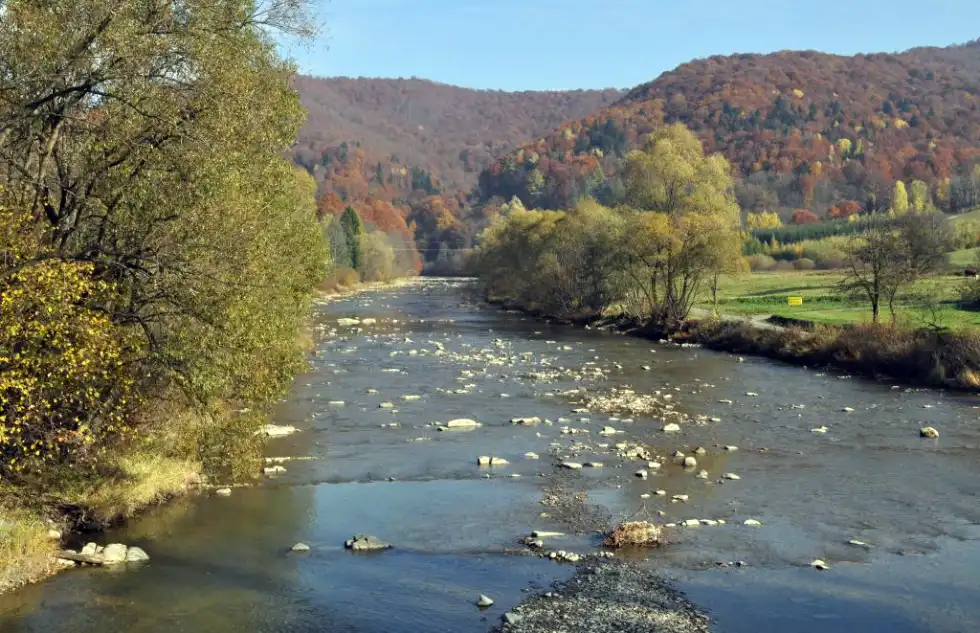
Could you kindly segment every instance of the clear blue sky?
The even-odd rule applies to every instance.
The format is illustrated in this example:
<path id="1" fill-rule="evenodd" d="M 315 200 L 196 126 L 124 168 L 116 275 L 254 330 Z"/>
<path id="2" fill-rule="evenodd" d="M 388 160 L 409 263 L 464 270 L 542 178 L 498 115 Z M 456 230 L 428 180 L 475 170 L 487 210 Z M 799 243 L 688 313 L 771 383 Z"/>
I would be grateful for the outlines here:
<path id="1" fill-rule="evenodd" d="M 463 86 L 509 90 L 632 87 L 693 58 L 738 52 L 766 52 L 788 49 L 811 49 L 844 54 L 903 50 L 915 46 L 960 43 L 980 37 L 980 0 L 317 0 L 318 17 L 324 32 L 310 48 L 286 50 L 299 63 L 301 72 L 323 76 L 420 77 Z"/>

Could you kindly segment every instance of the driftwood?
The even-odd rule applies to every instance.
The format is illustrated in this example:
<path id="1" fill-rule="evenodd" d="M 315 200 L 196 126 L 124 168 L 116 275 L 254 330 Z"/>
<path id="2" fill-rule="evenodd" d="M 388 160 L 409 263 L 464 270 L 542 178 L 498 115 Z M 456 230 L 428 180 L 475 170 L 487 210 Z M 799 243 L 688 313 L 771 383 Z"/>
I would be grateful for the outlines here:
<path id="1" fill-rule="evenodd" d="M 59 551 L 55 553 L 55 558 L 93 565 L 104 565 L 105 561 L 103 556 L 97 555 L 93 556 L 69 551 Z"/>

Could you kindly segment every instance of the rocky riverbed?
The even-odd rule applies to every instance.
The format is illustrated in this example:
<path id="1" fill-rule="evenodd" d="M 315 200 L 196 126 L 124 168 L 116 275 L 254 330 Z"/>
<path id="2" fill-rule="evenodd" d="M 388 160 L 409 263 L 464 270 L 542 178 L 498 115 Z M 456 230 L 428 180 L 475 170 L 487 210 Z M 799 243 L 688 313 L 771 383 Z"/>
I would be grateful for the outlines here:
<path id="1" fill-rule="evenodd" d="M 175 503 L 96 540 L 142 548 L 152 559 L 123 573 L 99 568 L 73 569 L 43 584 L 0 599 L 0 626 L 5 632 L 84 633 L 135 627 L 142 631 L 336 631 L 391 633 L 485 631 L 501 625 L 519 631 L 760 631 L 866 631 L 880 625 L 895 633 L 964 631 L 980 614 L 972 595 L 980 579 L 980 511 L 974 474 L 980 451 L 977 400 L 966 396 L 867 383 L 842 375 L 537 322 L 481 304 L 464 282 L 427 280 L 323 302 L 314 324 L 315 355 L 267 430 L 269 457 L 255 485 L 241 489 L 217 484 L 207 495 Z M 648 521 L 662 527 L 665 547 L 609 551 L 602 546 L 604 531 L 624 521 Z M 354 542 L 381 543 L 392 547 L 355 549 Z M 508 625 L 502 619 L 508 612 L 522 617 Z M 494 604 L 477 607 L 481 595 Z"/>

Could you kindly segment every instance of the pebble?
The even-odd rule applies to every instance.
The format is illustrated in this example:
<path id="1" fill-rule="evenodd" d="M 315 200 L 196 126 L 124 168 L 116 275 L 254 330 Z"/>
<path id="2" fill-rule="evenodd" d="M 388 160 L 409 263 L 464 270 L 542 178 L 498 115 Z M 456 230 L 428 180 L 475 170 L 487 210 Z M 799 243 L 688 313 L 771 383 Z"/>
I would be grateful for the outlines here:
<path id="1" fill-rule="evenodd" d="M 743 525 L 750 526 L 761 526 L 762 524 L 761 522 L 755 519 L 748 519 L 743 522 Z"/>
<path id="2" fill-rule="evenodd" d="M 728 445 L 723 447 L 723 450 L 730 452 L 734 452 L 738 450 L 738 447 L 733 445 Z"/>
<path id="3" fill-rule="evenodd" d="M 699 479 L 708 479 L 709 475 L 708 471 L 703 469 L 698 472 L 698 473 L 696 477 Z"/>
<path id="4" fill-rule="evenodd" d="M 481 594 L 478 599 L 476 603 L 478 607 L 485 608 L 492 606 L 494 604 L 494 600 L 485 595 Z"/>
<path id="5" fill-rule="evenodd" d="M 939 437 L 939 431 L 933 427 L 926 426 L 920 429 L 920 436 L 924 438 L 934 439 Z"/>
<path id="6" fill-rule="evenodd" d="M 827 432 L 828 428 L 825 426 L 815 428 L 811 429 L 811 432 L 815 434 L 824 434 Z"/>
<path id="7" fill-rule="evenodd" d="M 678 502 L 687 502 L 689 499 L 689 495 L 685 494 L 677 494 L 672 497 L 672 500 Z"/>
<path id="8" fill-rule="evenodd" d="M 705 448 L 699 446 L 693 450 L 696 455 L 703 455 L 707 452 Z"/>

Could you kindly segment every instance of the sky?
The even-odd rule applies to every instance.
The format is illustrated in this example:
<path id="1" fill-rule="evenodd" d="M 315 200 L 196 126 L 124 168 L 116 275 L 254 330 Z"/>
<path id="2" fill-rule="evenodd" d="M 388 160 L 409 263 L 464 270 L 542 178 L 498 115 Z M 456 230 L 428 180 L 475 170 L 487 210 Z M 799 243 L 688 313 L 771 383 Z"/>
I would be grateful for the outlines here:
<path id="1" fill-rule="evenodd" d="M 322 34 L 309 46 L 283 45 L 285 53 L 297 61 L 301 72 L 318 76 L 417 77 L 474 88 L 513 90 L 552 90 L 613 87 L 628 88 L 650 80 L 684 62 L 716 54 L 749 53 L 807 49 L 844 54 L 899 51 L 918 46 L 944 46 L 980 38 L 980 0 L 314 0 Z"/>

